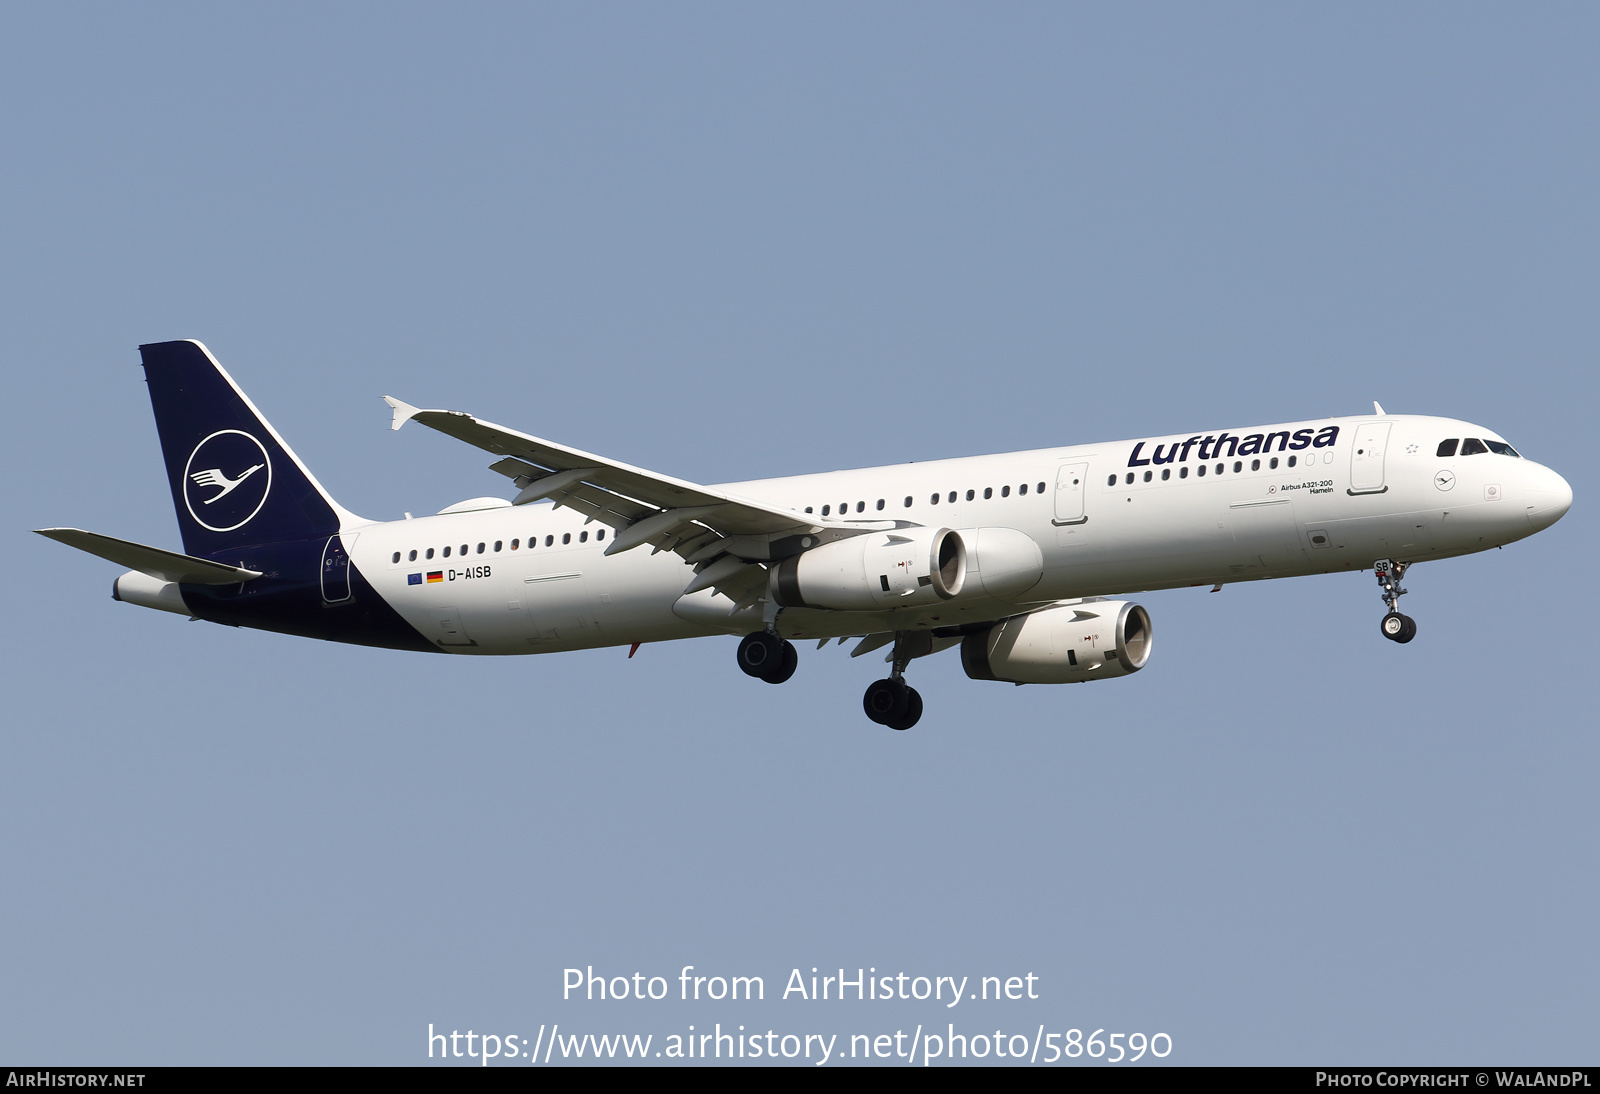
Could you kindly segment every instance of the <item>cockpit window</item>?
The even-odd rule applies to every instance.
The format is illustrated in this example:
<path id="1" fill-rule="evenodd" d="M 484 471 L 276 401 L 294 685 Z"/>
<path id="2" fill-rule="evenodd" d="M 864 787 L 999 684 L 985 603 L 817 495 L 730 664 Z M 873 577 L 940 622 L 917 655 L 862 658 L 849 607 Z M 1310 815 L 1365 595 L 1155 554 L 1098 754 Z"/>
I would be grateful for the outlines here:
<path id="1" fill-rule="evenodd" d="M 1503 442 L 1491 440 L 1487 440 L 1484 442 L 1492 453 L 1508 456 L 1515 458 L 1520 458 L 1520 455 L 1510 445 Z"/>
<path id="2" fill-rule="evenodd" d="M 1461 456 L 1468 456 L 1476 454 L 1486 454 L 1488 450 L 1482 441 L 1476 438 L 1467 438 L 1463 440 L 1460 452 Z"/>
<path id="3" fill-rule="evenodd" d="M 1441 442 L 1438 447 L 1436 455 L 1442 458 L 1455 456 L 1460 439 L 1449 439 Z"/>

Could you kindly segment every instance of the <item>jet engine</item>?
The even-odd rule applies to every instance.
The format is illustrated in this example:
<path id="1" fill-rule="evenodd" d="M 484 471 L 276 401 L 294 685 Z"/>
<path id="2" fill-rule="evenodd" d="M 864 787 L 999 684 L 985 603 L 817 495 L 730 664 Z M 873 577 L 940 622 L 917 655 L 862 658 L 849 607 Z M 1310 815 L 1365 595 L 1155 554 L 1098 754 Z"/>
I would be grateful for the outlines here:
<path id="1" fill-rule="evenodd" d="M 891 531 L 866 533 L 815 547 L 785 559 L 771 569 L 770 590 L 776 602 L 783 607 L 807 607 L 839 610 L 872 611 L 931 604 L 961 595 L 965 584 L 968 552 L 961 535 L 947 528 L 904 528 Z"/>
<path id="2" fill-rule="evenodd" d="M 1071 683 L 1129 675 L 1145 666 L 1151 653 L 1152 625 L 1148 611 L 1135 603 L 1091 598 L 1004 620 L 984 631 L 965 636 L 961 646 L 962 664 L 969 678 L 1017 683 Z"/>
<path id="3" fill-rule="evenodd" d="M 117 578 L 113 585 L 112 599 L 118 601 L 189 616 L 194 614 L 183 600 L 178 583 L 167 581 L 136 571 L 131 571 Z"/>
<path id="4" fill-rule="evenodd" d="M 1043 555 L 1037 543 L 1025 533 L 1017 529 L 1002 527 L 981 527 L 957 531 L 967 551 L 967 574 L 963 595 L 983 594 L 1003 600 L 1012 600 L 1034 587 L 1043 577 Z"/>

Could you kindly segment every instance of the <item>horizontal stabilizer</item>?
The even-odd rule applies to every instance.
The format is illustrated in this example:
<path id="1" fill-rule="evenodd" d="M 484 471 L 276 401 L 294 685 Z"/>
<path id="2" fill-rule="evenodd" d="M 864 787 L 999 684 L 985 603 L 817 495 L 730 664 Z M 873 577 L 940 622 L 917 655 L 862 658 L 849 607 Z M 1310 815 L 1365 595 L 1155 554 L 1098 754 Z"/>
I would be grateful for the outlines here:
<path id="1" fill-rule="evenodd" d="M 38 534 L 164 581 L 209 585 L 235 584 L 261 576 L 260 572 L 228 565 L 73 528 L 49 528 L 35 530 Z"/>

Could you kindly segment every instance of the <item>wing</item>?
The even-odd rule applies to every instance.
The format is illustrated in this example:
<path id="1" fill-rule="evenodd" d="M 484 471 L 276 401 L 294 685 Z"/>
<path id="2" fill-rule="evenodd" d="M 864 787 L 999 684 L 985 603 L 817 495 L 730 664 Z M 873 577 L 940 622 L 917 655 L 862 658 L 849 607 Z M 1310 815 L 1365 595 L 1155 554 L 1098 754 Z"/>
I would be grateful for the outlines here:
<path id="1" fill-rule="evenodd" d="M 896 525 L 893 521 L 853 522 L 833 521 L 652 472 L 483 421 L 460 411 L 424 410 L 385 395 L 393 411 L 393 430 L 412 420 L 502 457 L 490 468 L 513 479 L 520 490 L 513 505 L 549 498 L 615 530 L 607 555 L 650 544 L 655 551 L 674 550 L 699 567 L 686 592 L 713 587 L 737 603 L 751 603 L 756 586 L 765 587 L 765 572 L 758 563 L 801 549 L 804 536 L 823 541 Z"/>

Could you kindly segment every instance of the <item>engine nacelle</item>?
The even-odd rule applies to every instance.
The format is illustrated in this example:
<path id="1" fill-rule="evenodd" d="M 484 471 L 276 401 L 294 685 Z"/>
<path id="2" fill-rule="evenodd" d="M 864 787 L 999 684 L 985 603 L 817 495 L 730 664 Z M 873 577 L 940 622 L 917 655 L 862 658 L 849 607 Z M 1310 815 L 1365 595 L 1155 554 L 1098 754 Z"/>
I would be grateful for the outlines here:
<path id="1" fill-rule="evenodd" d="M 1003 600 L 1013 600 L 1038 584 L 1044 573 L 1043 555 L 1037 543 L 1026 532 L 1001 526 L 958 530 L 967 552 L 967 569 L 964 595 L 983 594 Z"/>
<path id="2" fill-rule="evenodd" d="M 872 532 L 821 545 L 781 561 L 770 570 L 769 591 L 779 606 L 868 611 L 933 604 L 961 595 L 966 582 L 967 548 L 959 534 L 947 528 L 906 528 L 883 532 Z"/>
<path id="3" fill-rule="evenodd" d="M 966 635 L 961 646 L 963 666 L 969 678 L 1017 683 L 1068 683 L 1124 676 L 1143 668 L 1151 654 L 1152 626 L 1148 612 L 1136 603 L 1091 599 L 1008 619 L 983 632 Z"/>
<path id="4" fill-rule="evenodd" d="M 114 580 L 112 596 L 114 600 L 193 617 L 193 613 L 184 601 L 178 584 L 147 575 L 138 571 L 131 571 Z"/>

